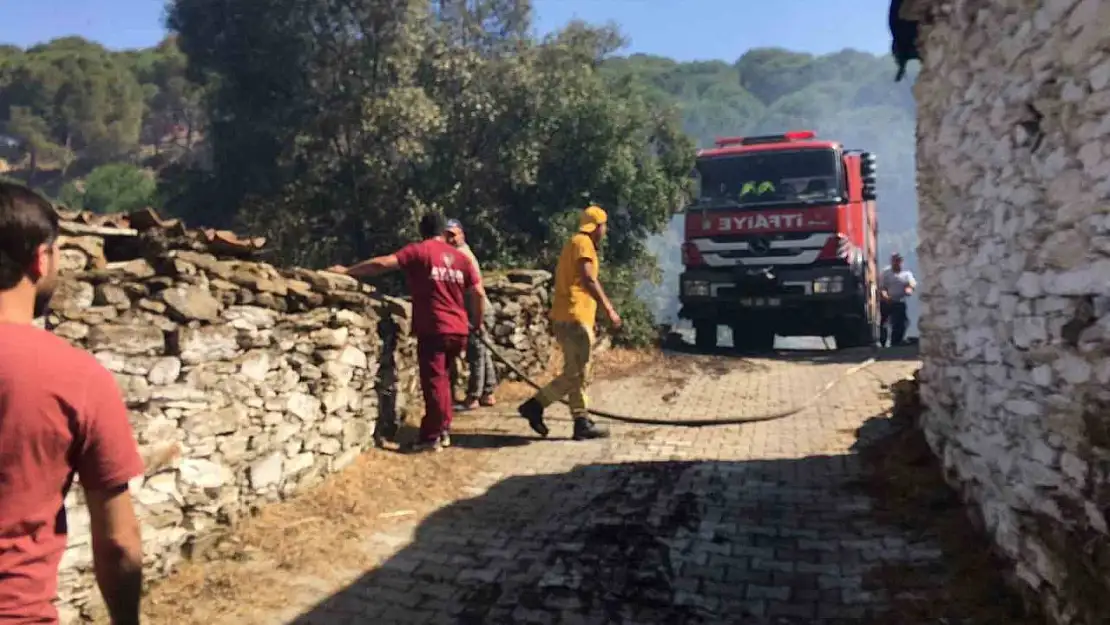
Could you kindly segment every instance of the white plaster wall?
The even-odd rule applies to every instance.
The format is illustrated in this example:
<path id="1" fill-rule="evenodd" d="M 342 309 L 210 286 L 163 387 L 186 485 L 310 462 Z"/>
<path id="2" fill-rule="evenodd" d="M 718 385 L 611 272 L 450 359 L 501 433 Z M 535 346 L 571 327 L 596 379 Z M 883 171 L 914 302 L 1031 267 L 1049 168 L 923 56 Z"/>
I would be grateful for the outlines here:
<path id="1" fill-rule="evenodd" d="M 1110 566 L 1099 558 L 1110 557 L 1107 529 L 1110 495 L 1110 0 L 968 0 L 932 4 L 932 22 L 921 25 L 922 70 L 915 88 L 918 106 L 919 259 L 922 273 L 932 277 L 921 290 L 922 397 L 928 409 L 922 423 L 933 447 L 983 518 L 1001 549 L 1014 561 L 1016 575 L 1040 596 L 1056 622 L 1092 622 L 1082 613 L 1092 584 L 1110 598 Z M 1076 566 L 1076 543 L 1095 551 L 1094 566 Z"/>

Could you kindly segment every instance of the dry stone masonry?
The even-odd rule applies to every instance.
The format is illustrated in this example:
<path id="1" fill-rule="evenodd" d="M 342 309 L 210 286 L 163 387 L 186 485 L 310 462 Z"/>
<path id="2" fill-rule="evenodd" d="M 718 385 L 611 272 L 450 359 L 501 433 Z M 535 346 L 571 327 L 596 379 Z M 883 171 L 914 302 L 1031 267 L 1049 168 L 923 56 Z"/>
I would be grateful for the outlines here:
<path id="1" fill-rule="evenodd" d="M 1110 612 L 1110 340 L 1110 2 L 1099 0 L 1017 0 L 932 2 L 904 0 L 901 16 L 919 20 L 922 69 L 915 88 L 918 105 L 919 256 L 925 280 L 921 294 L 923 424 L 930 442 L 1000 548 L 1014 564 L 1015 576 L 1059 623 L 1102 623 Z"/>
<path id="2" fill-rule="evenodd" d="M 63 277 L 46 323 L 58 334 L 90 352 L 116 376 L 131 413 L 133 427 L 147 464 L 147 473 L 132 484 L 143 523 L 148 576 L 167 574 L 182 557 L 199 554 L 244 513 L 318 483 L 326 475 L 341 469 L 372 445 L 377 422 L 421 411 L 413 339 L 408 335 L 409 302 L 382 295 L 351 277 L 302 269 L 280 269 L 252 259 L 263 249 L 263 239 L 241 239 L 228 232 L 186 230 L 180 222 L 163 220 L 150 211 L 112 218 L 62 212 Z M 497 320 L 490 333 L 505 354 L 531 374 L 544 366 L 549 349 L 546 306 L 549 273 L 534 271 L 512 271 L 486 277 Z M 87 522 L 79 487 L 67 499 L 70 518 L 69 546 L 61 570 L 62 611 L 69 621 L 96 599 Z"/>

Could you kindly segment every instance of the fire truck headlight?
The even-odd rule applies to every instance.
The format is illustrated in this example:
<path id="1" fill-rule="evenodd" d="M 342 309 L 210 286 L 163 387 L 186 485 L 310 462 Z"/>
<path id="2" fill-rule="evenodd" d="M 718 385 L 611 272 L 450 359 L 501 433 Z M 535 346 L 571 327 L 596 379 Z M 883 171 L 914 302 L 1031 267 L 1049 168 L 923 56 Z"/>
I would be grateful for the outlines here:
<path id="1" fill-rule="evenodd" d="M 844 289 L 844 281 L 842 276 L 836 276 L 834 277 L 824 277 L 816 279 L 813 283 L 813 293 L 817 294 L 832 293 L 841 293 Z"/>
<path id="2" fill-rule="evenodd" d="M 709 282 L 705 281 L 689 280 L 684 283 L 684 291 L 687 296 L 700 297 L 708 297 L 710 294 L 710 287 Z"/>

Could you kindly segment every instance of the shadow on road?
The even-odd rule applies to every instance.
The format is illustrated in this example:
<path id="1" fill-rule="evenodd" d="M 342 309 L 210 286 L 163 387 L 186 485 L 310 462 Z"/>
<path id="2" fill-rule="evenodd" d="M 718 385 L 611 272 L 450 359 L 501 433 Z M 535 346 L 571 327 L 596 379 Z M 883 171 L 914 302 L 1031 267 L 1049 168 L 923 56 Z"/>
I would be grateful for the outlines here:
<path id="1" fill-rule="evenodd" d="M 832 363 L 846 363 L 861 362 L 869 358 L 882 362 L 911 362 L 919 359 L 919 350 L 917 344 L 883 348 L 855 348 L 840 350 L 811 350 L 805 349 L 779 350 L 765 357 L 773 359 L 790 362 Z"/>
<path id="2" fill-rule="evenodd" d="M 535 441 L 535 437 L 528 437 L 504 434 L 494 434 L 452 433 L 451 438 L 452 446 L 467 449 L 496 449 L 523 446 Z"/>
<path id="3" fill-rule="evenodd" d="M 498 482 L 482 495 L 441 508 L 419 524 L 368 537 L 370 545 L 408 544 L 377 568 L 291 622 L 295 625 L 346 623 L 643 623 L 647 624 L 734 623 L 896 623 L 910 625 L 955 617 L 959 623 L 981 623 L 946 609 L 944 569 L 936 538 L 928 527 L 898 527 L 876 521 L 870 497 L 856 487 L 864 471 L 859 454 L 738 462 L 672 462 L 584 465 L 568 473 L 512 477 Z M 884 605 L 907 595 L 936 609 L 923 620 L 891 619 Z M 893 588 L 882 572 L 892 567 L 923 567 L 940 572 L 940 577 L 907 577 Z"/>
<path id="4" fill-rule="evenodd" d="M 704 355 L 744 360 L 756 358 L 789 362 L 805 362 L 819 364 L 858 363 L 872 357 L 879 361 L 915 361 L 919 359 L 919 349 L 917 343 L 885 348 L 852 348 L 843 350 L 807 348 L 777 348 L 771 352 L 751 353 L 738 351 L 729 346 L 719 347 L 709 350 L 699 349 L 689 342 L 671 340 L 662 348 L 668 353 L 686 355 Z"/>

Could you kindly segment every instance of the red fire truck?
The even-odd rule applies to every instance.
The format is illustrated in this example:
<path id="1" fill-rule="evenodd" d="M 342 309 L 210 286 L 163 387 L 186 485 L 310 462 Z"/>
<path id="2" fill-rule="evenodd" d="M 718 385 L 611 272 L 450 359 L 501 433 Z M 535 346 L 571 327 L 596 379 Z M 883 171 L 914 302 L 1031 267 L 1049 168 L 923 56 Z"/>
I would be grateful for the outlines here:
<path id="1" fill-rule="evenodd" d="M 870 152 L 844 149 L 838 142 L 818 139 L 813 131 L 790 131 L 779 135 L 721 138 L 713 148 L 699 150 L 696 161 L 696 197 L 686 209 L 679 317 L 693 321 L 698 348 L 716 347 L 718 325 L 730 326 L 736 347 L 746 351 L 772 350 L 775 336 L 834 336 L 838 349 L 876 344 L 879 323 L 875 157 Z"/>

